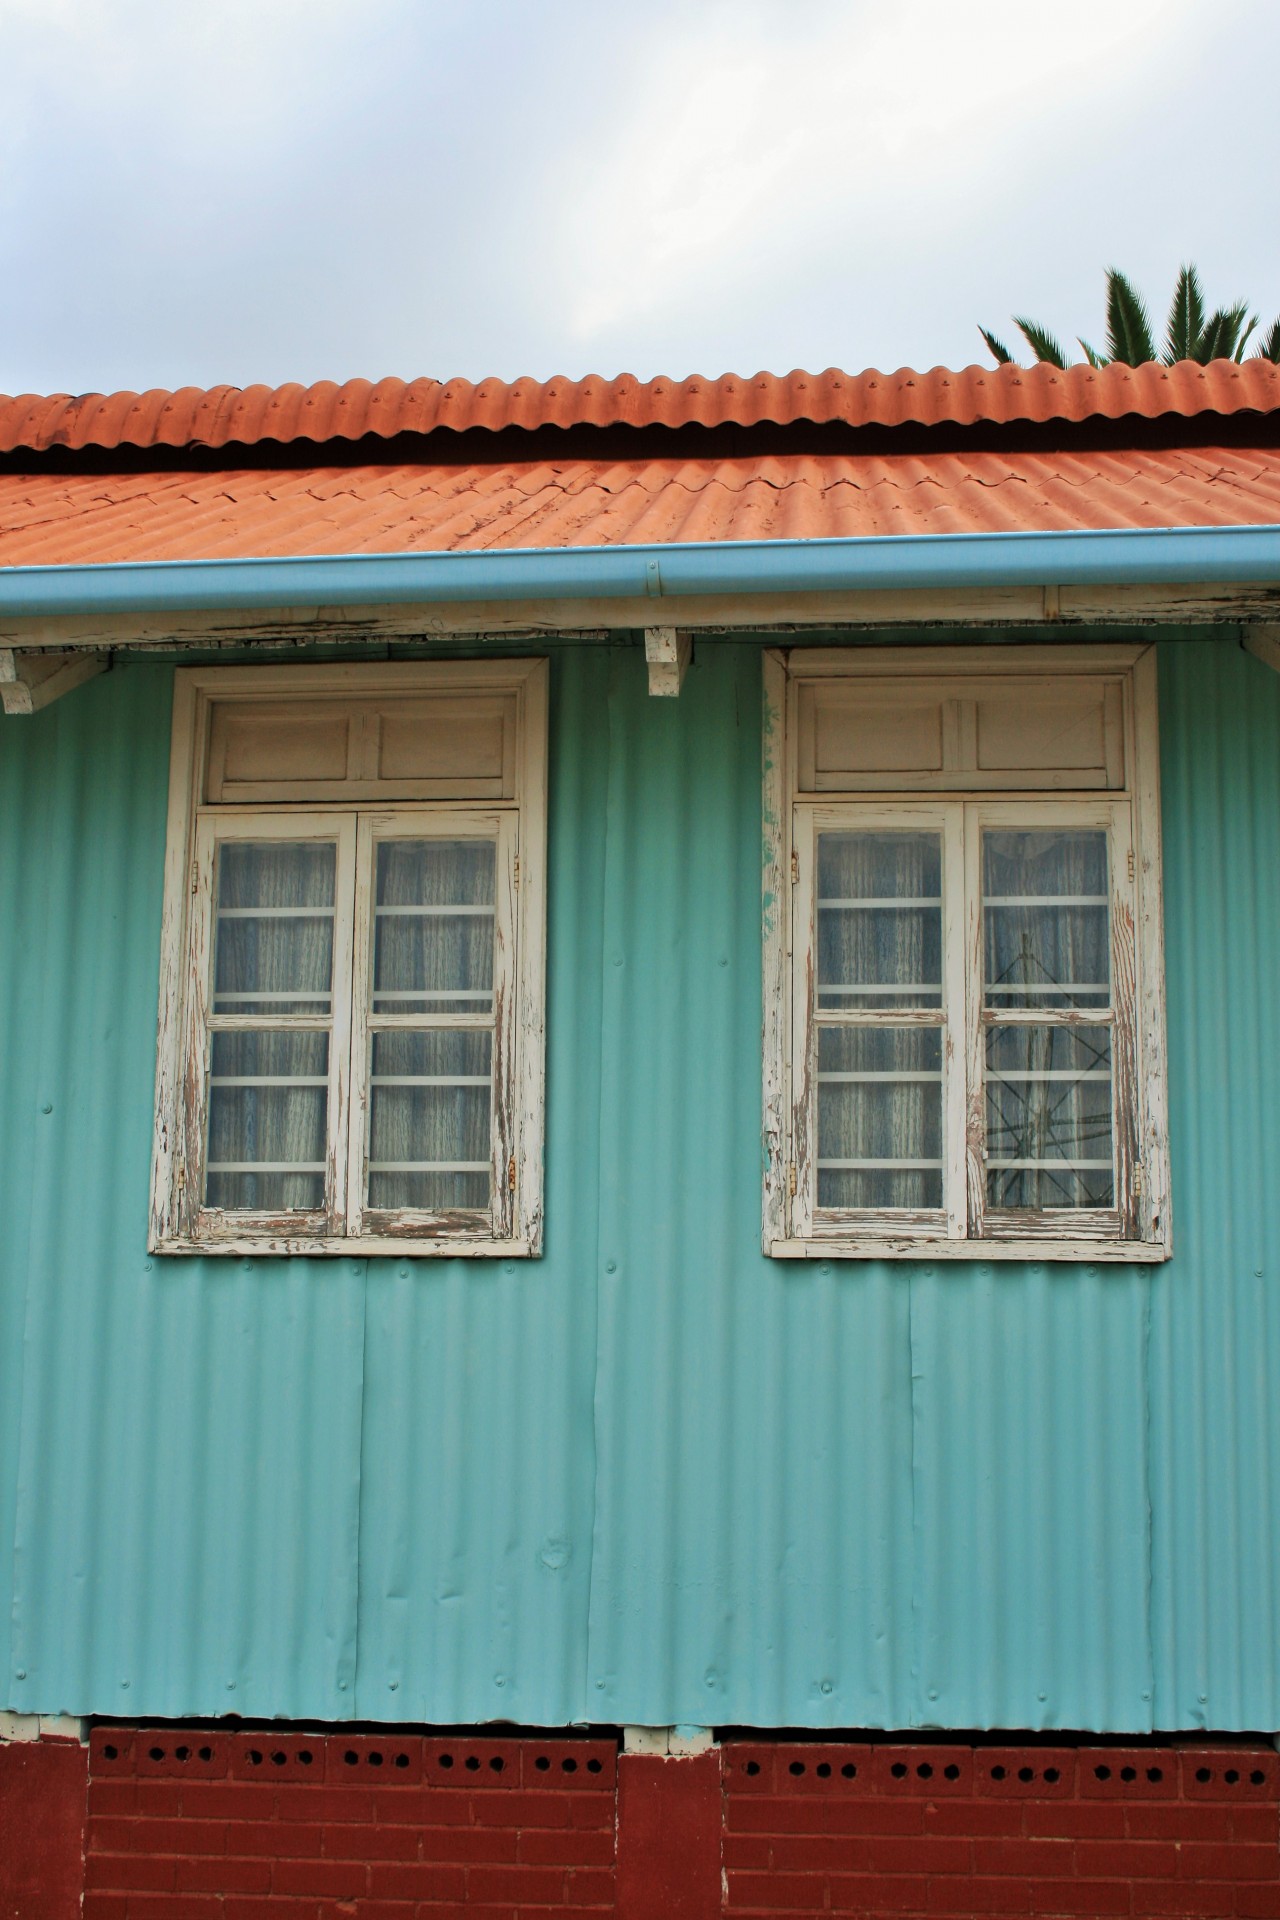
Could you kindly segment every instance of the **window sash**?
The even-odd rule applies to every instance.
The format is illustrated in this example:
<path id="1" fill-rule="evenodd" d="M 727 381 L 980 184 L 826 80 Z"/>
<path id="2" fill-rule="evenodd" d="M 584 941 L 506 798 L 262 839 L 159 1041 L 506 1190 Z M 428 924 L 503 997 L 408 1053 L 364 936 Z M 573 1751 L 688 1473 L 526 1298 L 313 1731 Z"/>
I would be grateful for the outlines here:
<path id="1" fill-rule="evenodd" d="M 853 1235 L 895 1240 L 1113 1240 L 1137 1236 L 1137 1184 L 1134 900 L 1131 805 L 1126 801 L 1025 800 L 1005 802 L 958 798 L 942 802 L 880 806 L 862 801 L 820 805 L 798 801 L 791 809 L 796 872 L 792 889 L 790 1101 L 793 1181 L 787 1213 L 789 1234 L 797 1241 L 839 1241 Z M 936 1209 L 837 1209 L 818 1206 L 818 1036 L 823 1027 L 931 1027 L 942 1030 L 943 1207 Z M 994 1208 L 987 1203 L 987 1036 L 992 1030 L 1019 1027 L 1108 1027 L 1111 1037 L 1113 1206 L 1104 1208 Z M 1100 829 L 1107 834 L 1111 989 L 1105 1006 L 1006 1008 L 984 1004 L 983 832 L 1000 827 L 1030 830 Z M 818 839 L 823 832 L 936 831 L 942 839 L 942 994 L 940 1008 L 823 1007 L 818 1004 Z"/>
<path id="2" fill-rule="evenodd" d="M 790 1197 L 791 1232 L 798 1238 L 832 1237 L 847 1233 L 851 1221 L 870 1231 L 882 1228 L 902 1237 L 927 1239 L 963 1237 L 965 1218 L 965 1171 L 963 1151 L 963 855 L 960 814 L 954 807 L 925 803 L 890 806 L 796 805 L 793 817 L 793 842 L 797 856 L 797 878 L 792 890 L 793 929 L 792 950 L 797 957 L 792 996 L 792 1131 L 795 1190 Z M 941 1034 L 942 1206 L 916 1209 L 837 1209 L 818 1206 L 818 1043 L 821 1029 L 931 1029 Z M 937 1007 L 818 1006 L 818 847 L 821 834 L 847 832 L 935 834 L 941 844 L 941 898 L 942 977 Z"/>
<path id="3" fill-rule="evenodd" d="M 440 1234 L 509 1240 L 513 1233 L 514 1199 L 511 1176 L 517 1091 L 513 1083 L 516 1037 L 519 818 L 513 810 L 476 811 L 439 807 L 362 811 L 358 822 L 356 932 L 352 979 L 352 1110 L 360 1120 L 351 1130 L 348 1148 L 348 1232 L 353 1239 L 378 1235 L 423 1239 Z M 485 1214 L 469 1209 L 452 1213 L 410 1208 L 380 1209 L 366 1205 L 370 1134 L 372 1123 L 372 1039 L 379 1032 L 487 1032 L 492 1035 L 489 1162 L 490 1206 Z M 374 1008 L 373 965 L 377 852 L 380 843 L 398 839 L 483 840 L 495 843 L 494 965 L 492 1011 L 431 1011 L 428 1002 L 413 1012 L 380 1012 Z"/>
<path id="4" fill-rule="evenodd" d="M 354 813 L 220 811 L 198 815 L 195 831 L 188 958 L 185 1090 L 180 1178 L 183 1225 L 193 1237 L 211 1239 L 241 1234 L 273 1238 L 322 1238 L 342 1233 L 346 1210 L 345 1124 L 349 1108 L 351 940 L 354 908 L 356 825 Z M 207 1147 L 211 1100 L 210 1086 L 214 1035 L 243 1032 L 321 1032 L 329 1041 L 323 1205 L 317 1209 L 280 1211 L 218 1208 L 205 1205 Z M 218 912 L 216 893 L 218 847 L 239 842 L 327 843 L 336 849 L 330 1011 L 326 1013 L 266 1013 L 214 1012 L 213 978 L 214 942 Z M 259 1004 L 269 996 L 254 995 Z"/>
<path id="5" fill-rule="evenodd" d="M 967 1071 L 970 1090 L 967 1163 L 969 1239 L 1124 1239 L 1137 1237 L 1136 1178 L 1137 1134 L 1135 890 L 1132 875 L 1132 811 L 1130 801 L 1062 802 L 965 802 L 965 840 L 967 917 Z M 987 1200 L 987 1043 L 992 1030 L 1019 1028 L 1108 1028 L 1111 1036 L 1111 1120 L 1114 1205 L 1094 1208 L 993 1208 Z M 983 832 L 996 828 L 1063 831 L 1079 828 L 1105 831 L 1107 837 L 1110 980 L 1106 1006 L 1003 1008 L 986 1004 L 982 856 Z"/>

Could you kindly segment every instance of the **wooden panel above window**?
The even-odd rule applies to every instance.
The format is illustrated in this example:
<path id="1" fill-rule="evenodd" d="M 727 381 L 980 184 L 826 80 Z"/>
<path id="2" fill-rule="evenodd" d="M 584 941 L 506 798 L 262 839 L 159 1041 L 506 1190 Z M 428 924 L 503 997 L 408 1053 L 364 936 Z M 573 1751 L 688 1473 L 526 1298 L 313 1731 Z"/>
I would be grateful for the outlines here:
<path id="1" fill-rule="evenodd" d="M 207 762 L 203 799 L 208 805 L 343 800 L 515 799 L 517 692 L 486 694 L 443 689 L 426 695 L 389 694 L 375 699 L 335 696 L 271 701 L 215 698 L 210 704 Z"/>
<path id="2" fill-rule="evenodd" d="M 1110 673 L 994 673 L 963 677 L 923 675 L 909 680 L 856 673 L 841 678 L 801 680 L 795 692 L 799 791 L 817 794 L 880 791 L 1119 790 L 1125 787 L 1125 676 Z"/>

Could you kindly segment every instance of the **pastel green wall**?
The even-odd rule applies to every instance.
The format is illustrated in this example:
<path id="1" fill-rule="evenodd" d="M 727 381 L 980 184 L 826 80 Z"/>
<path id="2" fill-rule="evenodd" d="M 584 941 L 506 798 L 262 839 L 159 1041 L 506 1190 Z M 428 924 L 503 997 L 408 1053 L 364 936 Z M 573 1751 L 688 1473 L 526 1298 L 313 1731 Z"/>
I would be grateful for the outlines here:
<path id="1" fill-rule="evenodd" d="M 473 1721 L 1270 1728 L 1280 1723 L 1278 1568 L 1280 1137 L 1280 681 L 1228 642 L 1167 641 L 1160 660 L 1176 1259 L 1163 1269 L 770 1263 L 759 1255 L 760 662 L 756 645 L 703 642 L 679 701 L 650 700 L 635 646 L 553 650 L 547 1245 L 541 1262 L 156 1261 L 144 1249 L 171 672 L 132 662 L 0 737 L 0 1560 L 13 1568 L 6 1703 L 21 1711 Z"/>

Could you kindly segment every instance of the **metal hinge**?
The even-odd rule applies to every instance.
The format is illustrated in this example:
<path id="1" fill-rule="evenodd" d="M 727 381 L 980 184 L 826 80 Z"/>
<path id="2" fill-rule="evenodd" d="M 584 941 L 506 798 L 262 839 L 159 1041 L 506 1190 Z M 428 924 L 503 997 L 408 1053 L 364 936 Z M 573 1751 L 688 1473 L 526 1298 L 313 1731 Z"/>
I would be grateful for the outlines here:
<path id="1" fill-rule="evenodd" d="M 789 1196 L 795 1198 L 797 1191 L 797 1171 L 795 1163 L 791 1163 L 788 1168 L 788 1192 Z"/>
<path id="2" fill-rule="evenodd" d="M 791 879 L 793 884 L 797 884 L 799 880 L 799 864 L 798 851 L 793 849 L 791 855 Z"/>
<path id="3" fill-rule="evenodd" d="M 514 861 L 514 884 L 518 889 L 520 882 L 520 859 L 517 854 Z"/>
<path id="4" fill-rule="evenodd" d="M 1128 878 L 1130 885 L 1135 881 L 1136 874 L 1135 851 L 1130 847 L 1127 856 L 1127 864 Z"/>
<path id="5" fill-rule="evenodd" d="M 198 862 L 193 859 L 191 874 L 191 894 L 194 895 L 198 892 Z"/>
<path id="6" fill-rule="evenodd" d="M 514 1155 L 509 1158 L 507 1173 L 507 1178 L 508 1190 L 514 1194 L 516 1187 L 516 1160 Z"/>
<path id="7" fill-rule="evenodd" d="M 1142 1163 L 1139 1160 L 1134 1167 L 1134 1188 L 1135 1194 L 1140 1195 L 1143 1191 L 1144 1184 L 1143 1169 Z"/>

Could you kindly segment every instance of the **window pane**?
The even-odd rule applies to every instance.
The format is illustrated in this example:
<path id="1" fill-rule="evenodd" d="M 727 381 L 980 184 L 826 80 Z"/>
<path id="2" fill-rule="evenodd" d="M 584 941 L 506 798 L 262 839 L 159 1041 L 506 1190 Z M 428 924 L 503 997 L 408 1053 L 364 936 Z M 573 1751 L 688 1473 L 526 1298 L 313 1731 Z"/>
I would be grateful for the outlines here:
<path id="1" fill-rule="evenodd" d="M 311 1014 L 327 1018 L 331 1008 L 334 897 L 336 849 L 332 843 L 227 842 L 218 846 L 214 962 L 214 1014 Z"/>
<path id="2" fill-rule="evenodd" d="M 492 1011 L 496 843 L 482 840 L 448 840 L 389 841 L 378 844 L 375 915 L 373 1012 L 382 1014 L 467 1012 L 488 1014 Z"/>
<path id="3" fill-rule="evenodd" d="M 329 1035 L 324 1032 L 216 1032 L 212 1037 L 204 1204 L 217 1208 L 260 1211 L 317 1210 L 324 1206 Z"/>
<path id="4" fill-rule="evenodd" d="M 941 1007 L 942 987 L 941 839 L 937 834 L 882 832 L 819 834 L 817 924 L 819 1009 Z"/>
<path id="5" fill-rule="evenodd" d="M 1035 831 L 986 831 L 983 835 L 983 874 L 985 949 L 985 1002 L 993 1009 L 1075 1007 L 1106 1007 L 1110 998 L 1109 914 L 1107 836 L 1102 830 Z"/>
<path id="6" fill-rule="evenodd" d="M 942 1033 L 940 1028 L 820 1027 L 818 1037 L 818 1130 L 817 1205 L 824 1208 L 940 1208 L 942 1204 Z"/>
<path id="7" fill-rule="evenodd" d="M 368 1205 L 374 1209 L 408 1208 L 434 1211 L 489 1208 L 491 1189 L 492 1036 L 488 1031 L 375 1032 L 372 1038 Z"/>
<path id="8" fill-rule="evenodd" d="M 1114 1203 L 1110 1027 L 1018 1026 L 987 1030 L 987 1203 L 993 1208 L 1111 1207 Z"/>

